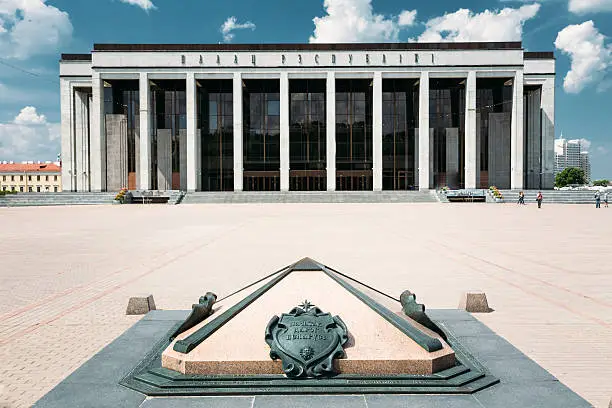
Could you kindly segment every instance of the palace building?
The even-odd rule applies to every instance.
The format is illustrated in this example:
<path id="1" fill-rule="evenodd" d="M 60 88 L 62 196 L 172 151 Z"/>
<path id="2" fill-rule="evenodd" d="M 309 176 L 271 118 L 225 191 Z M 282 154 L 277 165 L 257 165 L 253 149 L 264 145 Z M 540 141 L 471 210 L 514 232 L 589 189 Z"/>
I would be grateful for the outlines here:
<path id="1" fill-rule="evenodd" d="M 454 189 L 487 188 L 539 189 L 553 187 L 554 157 L 555 60 L 552 52 L 526 52 L 520 42 L 480 43 L 251 44 L 95 44 L 90 54 L 62 54 L 60 63 L 61 107 L 62 181 L 64 191 L 114 191 L 120 189 L 206 191 L 269 191 L 424 190 L 443 187 Z"/>

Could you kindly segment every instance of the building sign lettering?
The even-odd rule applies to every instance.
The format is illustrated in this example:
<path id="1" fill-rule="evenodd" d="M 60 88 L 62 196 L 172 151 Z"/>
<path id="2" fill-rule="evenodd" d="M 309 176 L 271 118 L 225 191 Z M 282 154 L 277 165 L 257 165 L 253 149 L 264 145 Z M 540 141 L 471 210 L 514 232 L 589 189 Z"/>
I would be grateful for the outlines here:
<path id="1" fill-rule="evenodd" d="M 280 64 L 292 66 L 299 65 L 307 65 L 314 66 L 322 64 L 325 65 L 336 65 L 338 61 L 336 54 L 329 54 L 325 55 L 315 54 L 280 54 Z M 357 65 L 368 65 L 375 64 L 386 65 L 388 62 L 387 54 L 373 54 L 368 53 L 357 55 L 350 53 L 341 58 L 345 65 L 353 65 L 354 61 Z M 211 64 L 212 60 L 208 58 L 206 54 L 201 54 L 193 56 L 183 54 L 179 56 L 181 65 L 193 65 L 197 64 L 202 65 Z M 396 58 L 400 65 L 409 64 L 411 54 L 399 53 L 391 56 L 392 60 Z M 222 54 L 216 54 L 215 65 L 227 65 L 231 63 L 231 56 L 225 56 Z M 413 55 L 415 65 L 420 64 L 421 58 L 421 54 L 415 53 Z M 233 54 L 233 65 L 239 65 L 239 54 Z M 251 65 L 257 65 L 257 54 L 251 54 Z M 263 56 L 268 66 L 274 66 L 271 62 L 268 56 Z M 431 52 L 431 64 L 435 64 L 435 54 Z M 405 55 L 408 59 L 404 59 Z"/>

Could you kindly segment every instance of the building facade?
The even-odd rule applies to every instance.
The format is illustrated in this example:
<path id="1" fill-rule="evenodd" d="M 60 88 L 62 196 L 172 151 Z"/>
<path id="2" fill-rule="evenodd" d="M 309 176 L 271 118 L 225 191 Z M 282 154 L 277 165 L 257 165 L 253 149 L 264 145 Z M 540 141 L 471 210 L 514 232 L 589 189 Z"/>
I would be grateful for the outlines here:
<path id="1" fill-rule="evenodd" d="M 582 169 L 584 173 L 586 182 L 591 183 L 591 167 L 589 155 L 587 147 L 581 139 L 569 140 L 562 138 L 555 140 L 555 175 L 570 167 Z"/>
<path id="2" fill-rule="evenodd" d="M 5 191 L 28 192 L 62 192 L 62 170 L 59 162 L 27 162 L 17 163 L 4 161 L 0 163 L 0 190 Z"/>
<path id="3" fill-rule="evenodd" d="M 113 191 L 122 188 L 153 190 L 219 191 L 398 190 L 448 188 L 552 188 L 554 167 L 554 114 L 555 62 L 552 52 L 525 52 L 519 42 L 505 43 L 289 44 L 96 44 L 90 54 L 63 54 L 60 64 L 63 186 L 68 191 Z"/>

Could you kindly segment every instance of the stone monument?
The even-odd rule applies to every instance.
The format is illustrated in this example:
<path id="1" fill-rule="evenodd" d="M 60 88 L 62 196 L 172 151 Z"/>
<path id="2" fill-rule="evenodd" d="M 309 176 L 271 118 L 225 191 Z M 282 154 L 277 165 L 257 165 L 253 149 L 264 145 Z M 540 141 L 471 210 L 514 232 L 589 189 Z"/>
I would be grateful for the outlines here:
<path id="1" fill-rule="evenodd" d="M 167 343 L 150 355 L 150 362 L 160 362 L 125 379 L 124 385 L 145 393 L 154 389 L 155 395 L 195 395 L 243 393 L 246 387 L 253 393 L 262 392 L 262 382 L 265 378 L 265 389 L 286 393 L 299 393 L 314 386 L 326 386 L 325 394 L 381 389 L 402 393 L 423 392 L 423 388 L 442 393 L 470 393 L 495 383 L 497 379 L 485 372 L 468 354 L 454 348 L 447 335 L 427 317 L 424 306 L 417 303 L 415 295 L 407 290 L 399 300 L 374 289 L 309 258 L 305 258 L 219 301 L 211 292 L 201 298 L 185 321 L 168 336 Z M 188 377 L 190 387 L 179 387 Z"/>

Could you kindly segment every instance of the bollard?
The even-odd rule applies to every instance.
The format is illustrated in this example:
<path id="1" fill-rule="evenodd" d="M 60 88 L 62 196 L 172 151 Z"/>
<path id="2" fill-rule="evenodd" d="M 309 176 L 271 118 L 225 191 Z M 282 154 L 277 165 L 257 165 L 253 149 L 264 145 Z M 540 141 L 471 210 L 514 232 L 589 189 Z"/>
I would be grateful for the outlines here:
<path id="1" fill-rule="evenodd" d="M 145 314 L 152 310 L 156 310 L 154 299 L 152 294 L 146 296 L 141 296 L 131 297 L 129 300 L 126 312 L 126 315 L 140 315 Z"/>

